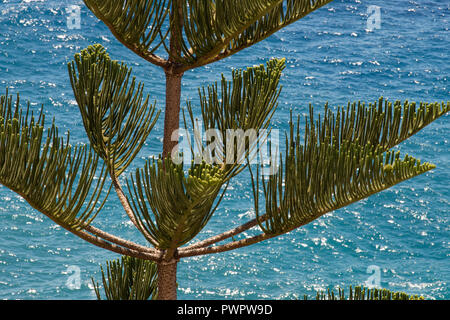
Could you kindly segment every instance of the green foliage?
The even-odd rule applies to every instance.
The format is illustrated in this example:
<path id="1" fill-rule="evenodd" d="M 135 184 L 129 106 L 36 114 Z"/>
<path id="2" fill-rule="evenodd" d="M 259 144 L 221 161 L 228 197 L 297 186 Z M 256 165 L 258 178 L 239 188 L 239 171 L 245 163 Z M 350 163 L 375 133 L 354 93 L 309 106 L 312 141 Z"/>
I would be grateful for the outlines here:
<path id="1" fill-rule="evenodd" d="M 137 52 L 145 55 L 152 53 L 165 43 L 164 42 L 168 35 L 168 30 L 164 31 L 164 23 L 168 17 L 171 0 L 148 0 L 144 1 L 140 0 L 84 0 L 86 6 L 101 20 L 108 26 L 116 37 L 123 43 Z"/>
<path id="2" fill-rule="evenodd" d="M 154 245 L 160 249 L 175 249 L 193 239 L 203 228 L 209 220 L 217 207 L 218 203 L 213 207 L 215 201 L 224 182 L 222 173 L 219 167 L 205 164 L 193 164 L 185 176 L 183 169 L 183 164 L 174 164 L 169 157 L 164 160 L 157 160 L 147 161 L 144 169 L 136 169 L 135 178 L 131 177 L 131 183 L 127 182 L 134 214 L 144 228 L 156 241 Z"/>
<path id="3" fill-rule="evenodd" d="M 134 258 L 126 256 L 122 256 L 120 260 L 107 261 L 106 275 L 102 266 L 101 268 L 103 288 L 107 300 L 145 300 L 157 298 L 157 264 L 151 261 Z M 101 300 L 101 296 L 99 284 L 94 282 L 92 277 L 95 292 L 98 300 Z"/>
<path id="4" fill-rule="evenodd" d="M 429 124 L 443 115 L 450 111 L 450 102 L 444 103 L 428 103 L 420 102 L 418 106 L 416 103 L 402 102 L 397 100 L 393 103 L 381 97 L 377 102 L 371 103 L 367 106 L 362 102 L 348 104 L 347 108 L 339 107 L 335 114 L 328 109 L 328 104 L 325 108 L 323 123 L 320 119 L 315 124 L 312 114 L 312 109 L 310 106 L 310 124 L 311 130 L 316 130 L 320 142 L 327 141 L 330 143 L 336 143 L 344 140 L 362 145 L 369 144 L 373 146 L 381 146 L 383 150 L 387 150 L 395 146 L 415 134 Z"/>
<path id="5" fill-rule="evenodd" d="M 271 119 L 278 106 L 277 101 L 281 91 L 279 84 L 282 73 L 285 67 L 285 59 L 273 59 L 268 61 L 266 66 L 262 65 L 250 67 L 245 70 L 232 70 L 232 81 L 228 81 L 223 74 L 219 87 L 217 82 L 199 90 L 200 106 L 203 123 L 205 130 L 213 129 L 217 131 L 216 138 L 220 138 L 220 145 L 215 150 L 216 164 L 226 164 L 223 168 L 227 175 L 233 176 L 240 172 L 240 168 L 249 154 L 257 154 L 257 144 L 267 138 Z M 238 144 L 235 140 L 227 141 L 228 130 L 239 131 L 243 134 L 248 130 L 253 130 L 255 138 L 249 137 L 249 144 Z M 194 118 L 194 109 L 189 101 L 186 108 L 190 119 L 195 131 L 197 124 Z M 266 130 L 266 134 L 257 136 L 261 130 Z M 202 145 L 202 155 L 208 154 Z M 197 145 L 201 145 L 202 141 L 196 141 Z M 187 122 L 184 116 L 185 127 Z"/>
<path id="6" fill-rule="evenodd" d="M 58 130 L 54 122 L 45 135 L 44 130 L 45 117 L 42 110 L 36 118 L 27 106 L 25 115 L 19 105 L 19 95 L 14 108 L 12 99 L 6 91 L 6 95 L 0 97 L 0 183 L 22 196 L 31 206 L 40 211 L 62 226 L 76 230 L 80 229 L 88 225 L 94 218 L 103 205 L 105 200 L 97 207 L 100 196 L 106 180 L 106 169 L 101 171 L 98 181 L 94 182 L 96 176 L 98 161 L 98 156 L 92 154 L 91 150 L 85 146 L 72 147 L 69 143 L 69 136 L 65 143 L 58 135 Z"/>
<path id="7" fill-rule="evenodd" d="M 133 160 L 144 144 L 159 116 L 160 112 L 156 112 L 154 106 L 149 104 L 149 95 L 144 99 L 143 93 L 144 85 L 140 83 L 136 86 L 136 82 L 134 77 L 130 80 L 131 72 L 126 65 L 110 59 L 102 45 L 97 44 L 81 51 L 68 66 L 70 79 L 74 94 L 81 113 L 85 129 L 92 146 L 99 156 L 107 163 L 109 171 L 116 176 L 120 175 Z"/>
<path id="8" fill-rule="evenodd" d="M 291 23 L 296 21 L 331 1 L 332 0 L 215 0 L 211 1 L 195 0 L 179 1 L 182 8 L 183 34 L 177 34 L 177 38 L 182 39 L 182 57 L 177 57 L 179 62 L 186 64 L 208 63 L 235 53 L 262 40 Z M 174 31 L 182 32 L 178 28 Z"/>
<path id="9" fill-rule="evenodd" d="M 154 53 L 160 48 L 165 50 L 168 55 L 168 60 L 174 61 L 183 66 L 185 70 L 213 62 L 231 55 L 268 37 L 282 28 L 296 21 L 332 1 L 329 0 L 170 0 L 83 0 L 88 8 L 109 27 L 112 33 L 126 46 L 137 54 L 153 63 L 164 65 L 163 61 L 159 57 L 155 59 Z"/>
<path id="10" fill-rule="evenodd" d="M 328 289 L 327 292 L 321 291 L 317 292 L 315 299 L 318 300 L 424 300 L 423 296 L 414 295 L 410 295 L 403 292 L 393 292 L 389 290 L 385 289 L 371 288 L 366 288 L 363 286 L 357 286 L 353 289 L 350 285 L 348 298 L 345 294 L 344 290 L 340 288 L 339 289 L 336 295 L 333 290 Z M 304 300 L 308 300 L 308 296 L 304 295 Z"/>
<path id="11" fill-rule="evenodd" d="M 422 104 L 417 111 L 414 104 L 405 103 L 402 110 L 400 102 L 396 102 L 393 109 L 391 104 L 386 102 L 383 110 L 381 99 L 378 104 L 367 107 L 360 103 L 356 112 L 355 104 L 347 108 L 347 113 L 339 109 L 336 116 L 326 108 L 323 120 L 314 121 L 312 106 L 310 109 L 310 119 L 306 121 L 303 145 L 300 136 L 299 119 L 296 126 L 291 120 L 290 134 L 286 141 L 286 153 L 277 173 L 261 180 L 265 201 L 265 221 L 258 224 L 265 233 L 276 234 L 287 232 L 312 221 L 322 215 L 353 203 L 434 168 L 433 164 L 423 163 L 407 155 L 401 160 L 398 152 L 386 151 L 450 110 L 450 104 Z M 253 181 L 256 214 L 259 218 L 259 169 L 256 177 Z"/>
<path id="12" fill-rule="evenodd" d="M 281 91 L 279 84 L 282 73 L 285 67 L 285 59 L 273 59 L 268 61 L 266 66 L 262 65 L 247 68 L 245 71 L 240 69 L 232 71 L 232 81 L 228 81 L 223 74 L 220 84 L 220 93 L 217 82 L 212 85 L 199 89 L 200 106 L 205 129 L 216 128 L 225 134 L 227 129 L 240 129 L 244 130 L 251 129 L 257 130 L 262 129 L 267 129 L 271 119 L 278 105 L 277 101 Z M 190 102 L 188 108 L 191 119 L 193 116 L 193 111 Z"/>

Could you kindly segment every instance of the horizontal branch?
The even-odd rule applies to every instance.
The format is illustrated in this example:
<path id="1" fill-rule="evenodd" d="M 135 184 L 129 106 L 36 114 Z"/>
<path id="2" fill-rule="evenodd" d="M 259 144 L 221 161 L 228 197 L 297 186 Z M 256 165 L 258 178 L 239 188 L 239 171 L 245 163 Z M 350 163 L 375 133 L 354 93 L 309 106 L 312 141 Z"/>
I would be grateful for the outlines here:
<path id="1" fill-rule="evenodd" d="M 184 251 L 188 251 L 192 249 L 206 247 L 219 242 L 235 236 L 252 228 L 258 225 L 258 221 L 255 219 L 251 220 L 244 224 L 235 228 L 229 230 L 223 233 L 195 243 L 189 246 L 185 247 L 180 250 Z M 263 215 L 259 218 L 261 223 L 266 220 L 266 215 Z"/>
<path id="2" fill-rule="evenodd" d="M 62 227 L 76 235 L 82 239 L 101 248 L 123 255 L 129 256 L 145 260 L 157 261 L 161 260 L 161 255 L 156 253 L 152 253 L 139 251 L 132 249 L 126 248 L 113 243 L 108 242 L 97 236 L 87 233 L 83 231 L 78 231 L 72 230 L 69 228 L 65 228 L 63 225 Z"/>
<path id="3" fill-rule="evenodd" d="M 119 237 L 110 234 L 104 231 L 90 225 L 84 229 L 86 230 L 86 231 L 105 240 L 124 247 L 130 249 L 135 250 L 140 252 L 151 253 L 149 254 L 159 255 L 160 253 L 158 250 L 140 245 L 128 240 L 125 240 Z"/>
<path id="4" fill-rule="evenodd" d="M 179 258 L 196 256 L 209 254 L 223 252 L 245 247 L 251 245 L 288 233 L 309 223 L 317 219 L 316 218 L 312 218 L 306 221 L 283 232 L 277 233 L 272 234 L 266 233 L 259 234 L 255 236 L 228 243 L 223 245 L 215 246 L 189 248 L 180 248 L 178 251 L 178 256 Z M 250 225 L 256 222 L 257 225 L 257 220 L 255 219 L 241 226 L 242 227 Z M 266 215 L 262 215 L 261 218 L 266 218 Z M 325 214 L 330 212 L 326 212 Z M 239 229 L 239 227 L 235 229 Z"/>
<path id="5" fill-rule="evenodd" d="M 178 250 L 178 257 L 180 258 L 196 256 L 222 252 L 228 251 L 236 249 L 255 244 L 273 237 L 278 235 L 266 234 L 259 234 L 259 235 L 237 241 L 234 241 L 223 245 L 217 246 L 213 246 L 196 248 L 188 250 L 183 250 L 183 248 Z"/>

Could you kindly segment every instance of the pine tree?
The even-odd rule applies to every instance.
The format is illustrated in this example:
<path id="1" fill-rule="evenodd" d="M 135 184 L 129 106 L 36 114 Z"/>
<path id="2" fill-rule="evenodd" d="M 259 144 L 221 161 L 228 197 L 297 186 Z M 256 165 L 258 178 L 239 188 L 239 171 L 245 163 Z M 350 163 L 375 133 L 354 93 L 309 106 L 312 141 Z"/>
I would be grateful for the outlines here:
<path id="1" fill-rule="evenodd" d="M 147 160 L 145 166 L 127 175 L 125 188 L 119 180 L 141 149 L 160 115 L 156 107 L 144 93 L 144 85 L 136 82 L 126 64 L 112 59 L 101 45 L 90 46 L 78 53 L 68 65 L 69 77 L 90 144 L 75 147 L 59 134 L 55 122 L 45 131 L 45 120 L 42 110 L 37 116 L 7 94 L 0 99 L 0 183 L 18 193 L 33 207 L 73 234 L 97 246 L 125 256 L 121 262 L 110 262 L 103 284 L 110 298 L 147 298 L 157 290 L 157 299 L 177 299 L 177 265 L 180 259 L 238 249 L 290 232 L 330 212 L 351 204 L 432 169 L 434 165 L 421 162 L 407 155 L 403 157 L 390 150 L 450 110 L 450 103 L 428 103 L 390 102 L 382 98 L 373 103 L 351 103 L 332 112 L 326 105 L 323 115 L 315 119 L 313 108 L 305 121 L 304 134 L 300 134 L 300 118 L 292 114 L 285 142 L 285 151 L 276 156 L 281 163 L 271 175 L 264 175 L 261 167 L 249 165 L 251 155 L 260 153 L 260 143 L 245 143 L 236 149 L 237 143 L 225 141 L 222 149 L 215 149 L 216 162 L 179 163 L 177 131 L 182 119 L 185 125 L 195 125 L 194 106 L 188 103 L 185 114 L 180 112 L 181 80 L 186 71 L 221 60 L 249 47 L 330 2 L 325 0 L 84 0 L 86 5 L 123 45 L 145 60 L 162 68 L 166 76 L 163 149 L 160 157 Z M 269 130 L 281 89 L 279 83 L 285 64 L 284 59 L 272 59 L 266 64 L 232 72 L 231 81 L 222 76 L 219 82 L 199 89 L 201 120 L 205 129 L 214 129 L 223 138 L 229 130 Z M 230 180 L 244 170 L 250 170 L 256 217 L 242 225 L 201 241 L 194 241 L 218 208 Z M 126 214 L 149 244 L 144 246 L 108 233 L 94 226 L 93 222 L 107 200 L 110 191 L 116 192 Z M 259 234 L 236 240 L 235 237 L 254 227 L 259 227 Z M 133 277 L 149 283 L 157 279 L 157 287 L 147 287 Z M 228 156 L 237 159 L 240 154 L 245 161 L 225 162 Z M 206 145 L 200 145 L 200 151 L 208 150 Z"/>

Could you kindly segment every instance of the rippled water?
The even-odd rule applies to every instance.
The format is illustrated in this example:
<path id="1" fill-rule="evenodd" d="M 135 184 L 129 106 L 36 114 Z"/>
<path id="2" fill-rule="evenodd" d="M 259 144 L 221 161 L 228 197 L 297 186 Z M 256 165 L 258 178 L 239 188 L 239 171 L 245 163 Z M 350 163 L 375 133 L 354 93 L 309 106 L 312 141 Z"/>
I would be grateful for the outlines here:
<path id="1" fill-rule="evenodd" d="M 400 151 L 437 164 L 435 170 L 350 206 L 327 215 L 304 227 L 288 234 L 253 246 L 226 253 L 182 260 L 179 266 L 179 297 L 183 299 L 294 299 L 319 289 L 362 284 L 369 278 L 368 267 L 373 265 L 380 270 L 381 286 L 435 299 L 449 299 L 449 202 L 450 158 L 448 132 L 450 115 L 446 115 L 400 146 Z M 380 97 L 418 101 L 449 101 L 449 54 L 450 50 L 449 19 L 450 9 L 448 1 L 381 1 L 337 0 L 251 48 L 221 62 L 187 73 L 183 79 L 183 99 L 196 100 L 196 88 L 219 79 L 220 73 L 229 74 L 231 69 L 263 63 L 272 56 L 288 58 L 282 82 L 284 87 L 279 108 L 273 122 L 276 128 L 286 129 L 290 110 L 303 115 L 311 102 L 319 111 L 327 100 L 334 106 L 360 100 L 372 102 Z M 23 100 L 29 100 L 36 111 L 43 103 L 49 120 L 54 116 L 61 131 L 70 130 L 72 142 L 87 142 L 67 76 L 66 65 L 76 52 L 93 43 L 102 43 L 113 58 L 125 61 L 133 67 L 135 76 L 146 83 L 147 92 L 163 106 L 164 79 L 162 71 L 145 62 L 120 45 L 105 27 L 78 1 L 0 0 L 0 87 L 10 87 L 10 93 L 20 92 Z M 31 208 L 20 197 L 0 186 L 0 299 L 95 299 L 89 280 L 91 276 L 100 279 L 99 266 L 116 255 L 88 244 L 71 235 Z M 252 200 L 248 174 L 244 173 L 234 180 L 219 210 L 200 236 L 205 237 L 238 225 L 252 218 Z M 128 222 L 116 198 L 112 197 L 95 223 L 104 229 L 126 238 L 146 243 Z M 163 121 L 159 122 L 133 166 L 141 166 L 145 158 L 160 153 Z M 67 30 L 66 6 L 81 5 L 81 29 Z M 367 9 L 370 4 L 381 7 L 381 28 L 368 32 L 367 27 Z M 80 289 L 70 290 L 66 283 L 71 274 L 69 266 L 79 267 L 82 283 Z"/>

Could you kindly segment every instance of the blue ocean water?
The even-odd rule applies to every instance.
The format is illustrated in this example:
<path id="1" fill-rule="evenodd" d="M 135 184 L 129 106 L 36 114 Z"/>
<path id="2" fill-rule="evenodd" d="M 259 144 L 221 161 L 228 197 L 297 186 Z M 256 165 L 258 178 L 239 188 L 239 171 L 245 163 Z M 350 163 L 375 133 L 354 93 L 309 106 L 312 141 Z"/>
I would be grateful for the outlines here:
<path id="1" fill-rule="evenodd" d="M 180 260 L 178 276 L 180 299 L 294 299 L 321 289 L 363 284 L 379 273 L 380 286 L 434 299 L 449 299 L 450 264 L 449 221 L 449 205 L 450 157 L 448 132 L 450 115 L 447 114 L 398 147 L 400 151 L 437 165 L 437 169 L 357 203 L 329 214 L 291 233 L 256 245 L 226 253 Z M 346 105 L 348 101 L 374 101 L 381 97 L 413 101 L 449 101 L 450 4 L 447 0 L 400 1 L 362 0 L 337 0 L 256 45 L 220 62 L 186 73 L 183 79 L 183 100 L 190 99 L 195 103 L 197 87 L 219 80 L 221 72 L 228 76 L 231 70 L 263 63 L 272 57 L 286 57 L 287 65 L 283 77 L 279 108 L 273 120 L 274 128 L 286 130 L 291 108 L 295 114 L 306 114 L 311 102 L 319 112 L 327 100 L 332 106 Z M 54 118 L 61 132 L 70 130 L 72 142 L 87 142 L 81 118 L 70 87 L 66 65 L 78 51 L 91 44 L 102 43 L 114 59 L 122 60 L 132 67 L 134 75 L 146 84 L 146 90 L 162 109 L 164 102 L 164 79 L 162 71 L 136 56 L 117 41 L 105 26 L 93 16 L 80 0 L 0 0 L 0 93 L 8 86 L 11 94 L 20 93 L 23 101 L 29 100 L 34 111 L 43 104 L 48 119 Z M 4 187 L 0 187 L 0 299 L 95 299 L 90 277 L 100 281 L 100 265 L 117 255 L 84 242 L 67 232 L 33 209 L 21 198 Z M 203 238 L 237 226 L 251 219 L 254 214 L 249 175 L 245 172 L 233 180 L 220 208 L 198 238 Z M 128 221 L 116 197 L 112 196 L 94 224 L 112 233 L 145 244 L 145 240 Z M 145 159 L 161 151 L 163 126 L 162 117 L 130 170 L 143 164 Z M 81 29 L 68 29 L 66 7 L 78 4 L 81 8 Z M 368 8 L 371 4 L 380 8 L 380 29 L 368 30 Z M 71 270 L 79 270 L 81 285 L 77 290 L 66 285 L 73 274 Z"/>

